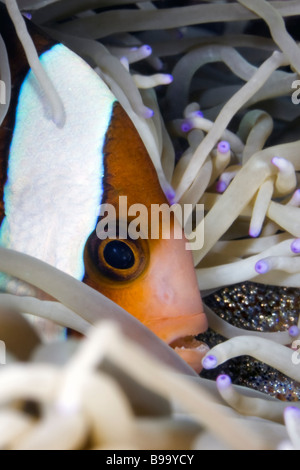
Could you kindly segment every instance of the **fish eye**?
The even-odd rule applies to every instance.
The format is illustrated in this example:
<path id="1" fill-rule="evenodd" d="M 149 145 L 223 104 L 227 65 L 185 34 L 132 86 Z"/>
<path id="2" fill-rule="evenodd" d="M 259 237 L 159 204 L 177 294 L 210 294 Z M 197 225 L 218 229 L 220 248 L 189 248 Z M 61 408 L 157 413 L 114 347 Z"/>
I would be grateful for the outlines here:
<path id="1" fill-rule="evenodd" d="M 115 281 L 128 282 L 137 278 L 145 269 L 149 260 L 148 242 L 144 239 L 140 239 L 134 240 L 130 238 L 123 239 L 115 238 L 110 238 L 100 239 L 94 231 L 88 239 L 86 244 L 84 257 L 86 273 L 88 277 L 102 281 Z"/>
<path id="2" fill-rule="evenodd" d="M 103 256 L 108 265 L 109 265 L 113 268 L 120 269 L 128 269 L 132 267 L 135 263 L 135 259 L 134 254 L 131 248 L 128 244 L 121 240 L 112 240 L 107 243 L 103 251 Z"/>

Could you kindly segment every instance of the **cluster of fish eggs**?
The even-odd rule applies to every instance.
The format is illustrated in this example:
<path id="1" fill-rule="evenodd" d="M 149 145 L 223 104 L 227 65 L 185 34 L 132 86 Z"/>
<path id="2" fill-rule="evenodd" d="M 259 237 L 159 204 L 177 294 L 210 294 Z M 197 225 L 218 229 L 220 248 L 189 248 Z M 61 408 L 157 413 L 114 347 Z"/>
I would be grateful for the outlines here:
<path id="1" fill-rule="evenodd" d="M 205 303 L 221 318 L 236 327 L 259 332 L 271 332 L 284 331 L 297 324 L 300 305 L 299 291 L 295 288 L 276 287 L 247 282 L 228 287 L 225 287 L 205 298 Z M 249 356 L 243 356 L 228 361 L 211 371 L 202 371 L 201 376 L 210 379 L 214 379 L 220 374 L 228 374 L 234 384 L 249 387 L 285 401 L 300 401 L 300 384 L 269 366 Z M 227 339 L 209 329 L 206 333 L 197 337 L 212 347 Z"/>

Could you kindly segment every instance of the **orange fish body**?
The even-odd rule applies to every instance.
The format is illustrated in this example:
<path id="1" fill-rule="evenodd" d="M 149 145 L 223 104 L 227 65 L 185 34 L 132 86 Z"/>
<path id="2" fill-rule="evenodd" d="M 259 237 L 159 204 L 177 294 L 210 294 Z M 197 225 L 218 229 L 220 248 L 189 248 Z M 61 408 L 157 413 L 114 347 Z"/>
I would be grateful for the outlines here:
<path id="1" fill-rule="evenodd" d="M 201 368 L 200 360 L 205 351 L 201 348 L 189 349 L 189 339 L 204 331 L 207 326 L 190 251 L 186 249 L 186 242 L 179 223 L 174 217 L 170 218 L 170 237 L 164 238 L 163 228 L 159 226 L 159 238 L 151 238 L 151 209 L 153 205 L 169 204 L 161 188 L 154 166 L 138 133 L 124 110 L 99 77 L 83 60 L 63 46 L 40 34 L 33 25 L 28 25 L 40 57 L 59 90 L 66 110 L 66 126 L 60 130 L 43 115 L 45 105 L 27 65 L 21 46 L 17 39 L 12 40 L 11 25 L 7 17 L 1 14 L 1 33 L 7 42 L 12 74 L 13 92 L 9 111 L 0 130 L 0 244 L 37 257 L 78 278 L 114 301 L 141 321 L 164 341 L 173 346 L 198 372 Z M 120 218 L 121 203 L 126 198 L 127 209 L 140 205 L 144 210 L 139 215 L 140 226 L 147 227 L 138 239 L 129 235 L 120 239 L 120 233 L 128 228 L 134 218 L 131 212 Z M 106 216 L 99 217 L 99 207 L 113 206 L 116 216 L 116 233 L 112 236 L 104 231 L 99 235 L 99 224 Z M 64 65 L 70 72 L 74 66 L 76 73 L 62 73 Z"/>

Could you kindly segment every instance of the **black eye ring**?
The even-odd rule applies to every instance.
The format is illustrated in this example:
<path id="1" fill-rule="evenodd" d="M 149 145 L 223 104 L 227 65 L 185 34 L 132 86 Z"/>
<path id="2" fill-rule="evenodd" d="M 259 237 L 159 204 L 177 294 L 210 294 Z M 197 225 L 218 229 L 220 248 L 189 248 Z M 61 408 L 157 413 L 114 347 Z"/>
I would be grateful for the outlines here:
<path id="1" fill-rule="evenodd" d="M 124 270 L 129 269 L 133 267 L 135 263 L 135 257 L 133 251 L 129 245 L 123 241 L 118 239 L 116 239 L 108 242 L 105 246 L 103 252 L 103 256 L 108 265 L 112 267 L 112 268 Z"/>

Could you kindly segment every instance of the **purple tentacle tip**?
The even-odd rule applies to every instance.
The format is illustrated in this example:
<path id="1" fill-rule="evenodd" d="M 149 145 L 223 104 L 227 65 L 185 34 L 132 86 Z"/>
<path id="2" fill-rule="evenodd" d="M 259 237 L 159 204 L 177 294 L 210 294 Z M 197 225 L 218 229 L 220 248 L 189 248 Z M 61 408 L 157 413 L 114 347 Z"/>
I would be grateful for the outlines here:
<path id="1" fill-rule="evenodd" d="M 145 119 L 149 119 L 153 117 L 154 115 L 154 111 L 152 109 L 148 108 L 145 107 L 145 109 L 143 115 Z"/>
<path id="2" fill-rule="evenodd" d="M 32 18 L 32 14 L 28 12 L 22 12 L 22 15 L 29 20 L 33 19 Z"/>
<path id="3" fill-rule="evenodd" d="M 230 149 L 230 145 L 229 142 L 225 141 L 220 141 L 218 144 L 217 148 L 220 153 L 225 153 L 223 154 L 227 153 Z"/>
<path id="4" fill-rule="evenodd" d="M 172 189 L 174 188 L 169 188 L 166 192 L 166 196 L 168 200 L 171 205 L 175 203 L 176 201 L 176 192 Z"/>
<path id="5" fill-rule="evenodd" d="M 141 48 L 148 54 L 150 54 L 148 55 L 152 54 L 152 49 L 150 45 L 143 45 Z"/>
<path id="6" fill-rule="evenodd" d="M 188 121 L 184 121 L 181 126 L 181 130 L 184 132 L 189 132 L 192 128 L 192 126 L 190 122 Z"/>
<path id="7" fill-rule="evenodd" d="M 269 266 L 267 262 L 263 260 L 261 260 L 257 262 L 255 266 L 255 269 L 257 273 L 262 274 L 267 273 L 269 270 Z"/>
<path id="8" fill-rule="evenodd" d="M 300 333 L 300 332 L 299 328 L 295 325 L 294 325 L 289 328 L 288 332 L 291 337 L 298 337 Z"/>
<path id="9" fill-rule="evenodd" d="M 216 190 L 218 193 L 222 193 L 227 189 L 227 185 L 224 181 L 220 180 L 219 180 L 216 185 Z"/>
<path id="10" fill-rule="evenodd" d="M 201 111 L 199 110 L 195 112 L 195 116 L 198 117 L 203 118 L 204 117 L 204 113 Z"/>
<path id="11" fill-rule="evenodd" d="M 296 189 L 292 197 L 290 202 L 291 204 L 291 205 L 299 207 L 300 203 L 300 189 Z"/>
<path id="12" fill-rule="evenodd" d="M 227 389 L 231 384 L 231 380 L 229 376 L 225 374 L 221 374 L 223 375 L 219 375 L 216 380 L 218 388 L 221 389 Z"/>
<path id="13" fill-rule="evenodd" d="M 274 157 L 273 157 L 271 161 L 273 165 L 278 167 L 282 165 L 280 165 L 282 162 L 282 158 L 276 156 Z"/>
<path id="14" fill-rule="evenodd" d="M 284 413 L 285 418 L 290 418 L 288 417 L 297 418 L 295 419 L 300 420 L 300 409 L 298 407 L 294 406 L 289 406 L 285 408 Z"/>
<path id="15" fill-rule="evenodd" d="M 291 244 L 291 251 L 295 253 L 300 253 L 300 239 L 295 239 Z"/>
<path id="16" fill-rule="evenodd" d="M 252 236 L 250 237 L 255 238 L 259 236 L 260 232 L 260 230 L 255 229 L 251 228 L 249 231 L 249 236 Z"/>
<path id="17" fill-rule="evenodd" d="M 288 169 L 288 165 L 289 165 L 288 161 L 284 158 L 275 156 L 276 157 L 273 157 L 271 161 L 273 165 L 277 167 L 279 170 L 283 170 L 284 171 Z"/>
<path id="18" fill-rule="evenodd" d="M 213 369 L 216 367 L 217 363 L 218 362 L 216 357 L 213 355 L 209 355 L 205 357 L 202 362 L 203 367 L 208 370 Z"/>

